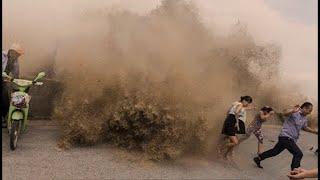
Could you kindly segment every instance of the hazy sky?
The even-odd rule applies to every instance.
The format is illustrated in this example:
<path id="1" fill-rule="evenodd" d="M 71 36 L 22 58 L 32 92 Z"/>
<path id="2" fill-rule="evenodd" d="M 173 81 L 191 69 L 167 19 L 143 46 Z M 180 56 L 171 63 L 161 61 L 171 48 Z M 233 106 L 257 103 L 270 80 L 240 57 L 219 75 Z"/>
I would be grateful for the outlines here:
<path id="1" fill-rule="evenodd" d="M 266 4 L 276 11 L 289 22 L 296 23 L 301 23 L 301 26 L 308 27 L 317 30 L 318 26 L 318 15 L 317 17 L 318 9 L 318 4 L 317 0 L 265 0 Z M 316 38 L 308 43 L 313 44 L 313 50 L 306 51 L 302 50 L 302 53 L 306 53 L 305 56 L 311 59 L 302 59 L 304 63 L 306 60 L 306 64 L 297 63 L 297 65 L 291 70 L 293 71 L 288 70 L 289 75 L 295 71 L 301 70 L 301 77 L 296 79 L 301 79 L 302 88 L 306 93 L 315 98 L 317 97 L 317 83 L 318 79 L 317 70 L 318 72 L 317 65 L 318 61 L 317 56 L 318 53 L 317 48 L 317 32 L 313 31 L 312 37 Z M 296 74 L 299 75 L 300 73 Z"/>
<path id="2" fill-rule="evenodd" d="M 317 87 L 318 81 L 317 70 L 318 56 L 317 43 L 318 36 L 317 31 L 318 27 L 317 20 L 317 0 L 188 0 L 194 2 L 199 8 L 201 17 L 209 26 L 220 29 L 218 32 L 228 32 L 231 26 L 239 20 L 247 24 L 248 29 L 258 42 L 269 42 L 279 44 L 282 48 L 281 70 L 282 78 L 286 80 L 294 81 L 299 84 L 300 90 L 312 98 L 317 98 Z M 33 32 L 30 22 L 47 24 L 49 16 L 44 14 L 49 14 L 52 21 L 59 21 L 58 17 L 63 18 L 66 11 L 74 10 L 81 7 L 100 7 L 112 4 L 121 7 L 136 11 L 146 12 L 159 4 L 160 0 L 111 0 L 107 1 L 69 0 L 64 2 L 64 8 L 60 8 L 60 4 L 53 0 L 39 1 L 34 0 L 30 1 L 11 0 L 2 2 L 4 6 L 3 19 L 4 30 L 3 34 L 14 33 L 14 36 L 19 37 L 18 31 L 23 26 Z M 20 39 L 7 36 L 6 40 L 1 43 L 6 46 L 12 43 L 13 39 Z M 44 31 L 52 32 L 54 28 L 48 26 L 39 26 Z M 50 8 L 45 8 L 51 3 Z M 39 17 L 39 12 L 44 15 Z M 50 15 L 49 11 L 50 12 L 55 15 Z M 58 15 L 54 14 L 59 11 Z"/>
<path id="3" fill-rule="evenodd" d="M 317 17 L 318 9 L 318 4 L 317 0 L 265 0 L 266 4 L 276 11 L 289 22 L 296 23 L 301 23 L 301 26 L 308 27 L 317 30 L 318 26 L 318 15 Z M 302 88 L 305 92 L 309 94 L 315 98 L 317 97 L 317 83 L 318 79 L 317 70 L 318 72 L 317 65 L 318 61 L 317 57 L 318 53 L 317 48 L 317 32 L 313 31 L 313 34 L 314 40 L 308 43 L 313 44 L 313 50 L 302 50 L 302 53 L 306 53 L 305 56 L 311 59 L 302 59 L 304 63 L 306 60 L 306 64 L 297 63 L 296 67 L 293 67 L 293 71 L 288 70 L 288 73 L 295 73 L 293 72 L 301 70 L 301 80 Z M 300 73 L 296 74 L 299 75 Z"/>
<path id="4" fill-rule="evenodd" d="M 317 0 L 265 0 L 266 3 L 272 8 L 278 11 L 286 18 L 290 21 L 293 21 L 303 23 L 307 25 L 313 25 L 317 24 L 317 10 L 318 12 L 317 4 Z"/>
<path id="5" fill-rule="evenodd" d="M 214 24 L 213 28 L 221 28 L 220 32 L 228 32 L 230 26 L 239 20 L 247 24 L 248 29 L 254 36 L 257 41 L 275 43 L 279 44 L 282 48 L 281 70 L 282 78 L 286 80 L 294 81 L 298 84 L 301 91 L 311 98 L 317 98 L 317 64 L 318 62 L 317 57 L 318 53 L 317 46 L 317 41 L 318 37 L 317 30 L 318 26 L 317 21 L 317 13 L 318 9 L 316 0 L 240 0 L 194 0 L 198 6 L 205 20 L 209 24 Z"/>

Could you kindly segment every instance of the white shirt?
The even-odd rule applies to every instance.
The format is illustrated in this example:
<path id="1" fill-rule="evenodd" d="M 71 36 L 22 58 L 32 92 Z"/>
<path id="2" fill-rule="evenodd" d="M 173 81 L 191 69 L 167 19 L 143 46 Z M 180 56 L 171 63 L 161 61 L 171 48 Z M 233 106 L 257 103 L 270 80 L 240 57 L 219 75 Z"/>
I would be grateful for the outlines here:
<path id="1" fill-rule="evenodd" d="M 243 121 L 244 123 L 246 120 L 246 110 L 243 108 L 241 108 L 239 113 L 238 114 L 238 119 Z M 238 102 L 234 102 L 230 108 L 228 112 L 228 114 L 234 114 L 235 116 L 236 107 L 240 104 L 242 103 Z"/>

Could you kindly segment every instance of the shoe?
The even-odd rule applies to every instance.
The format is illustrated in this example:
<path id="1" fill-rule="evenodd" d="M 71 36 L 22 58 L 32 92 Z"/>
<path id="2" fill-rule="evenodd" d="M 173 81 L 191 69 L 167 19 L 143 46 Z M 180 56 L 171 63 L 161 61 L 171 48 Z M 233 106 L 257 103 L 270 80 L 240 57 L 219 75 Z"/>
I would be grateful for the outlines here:
<path id="1" fill-rule="evenodd" d="M 260 164 L 261 161 L 259 157 L 256 157 L 253 159 L 257 166 L 257 167 L 262 168 L 263 168 Z"/>

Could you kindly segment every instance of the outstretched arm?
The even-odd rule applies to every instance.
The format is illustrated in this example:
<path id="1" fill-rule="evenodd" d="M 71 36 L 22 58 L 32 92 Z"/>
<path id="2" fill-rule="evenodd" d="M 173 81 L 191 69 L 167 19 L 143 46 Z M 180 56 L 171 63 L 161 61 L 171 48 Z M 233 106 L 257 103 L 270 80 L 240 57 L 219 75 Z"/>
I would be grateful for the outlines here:
<path id="1" fill-rule="evenodd" d="M 289 116 L 294 113 L 299 111 L 300 110 L 300 106 L 298 105 L 294 106 L 294 108 L 290 109 L 288 109 L 284 110 L 283 115 L 285 116 Z"/>
<path id="2" fill-rule="evenodd" d="M 303 128 L 304 131 L 309 132 L 314 134 L 318 134 L 318 131 L 307 126 Z"/>
<path id="3" fill-rule="evenodd" d="M 250 104 L 246 107 L 243 107 L 244 109 L 249 110 L 255 110 L 256 108 L 254 105 Z"/>

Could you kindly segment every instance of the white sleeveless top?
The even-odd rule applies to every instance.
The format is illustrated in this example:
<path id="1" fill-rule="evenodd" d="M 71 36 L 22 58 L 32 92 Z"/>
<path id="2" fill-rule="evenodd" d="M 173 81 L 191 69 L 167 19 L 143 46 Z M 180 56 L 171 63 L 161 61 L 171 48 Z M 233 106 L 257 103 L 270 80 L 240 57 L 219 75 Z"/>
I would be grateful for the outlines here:
<path id="1" fill-rule="evenodd" d="M 246 110 L 243 108 L 241 108 L 240 112 L 238 114 L 238 119 L 242 120 L 244 123 L 246 120 Z M 236 107 L 238 105 L 242 103 L 238 102 L 234 102 L 230 108 L 228 112 L 228 114 L 231 114 L 235 115 Z"/>

